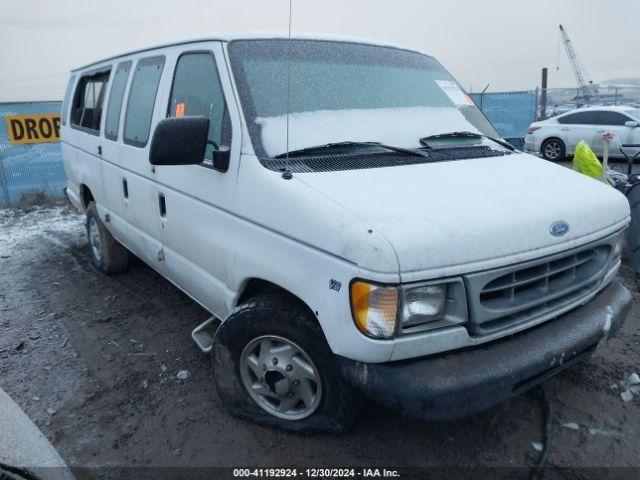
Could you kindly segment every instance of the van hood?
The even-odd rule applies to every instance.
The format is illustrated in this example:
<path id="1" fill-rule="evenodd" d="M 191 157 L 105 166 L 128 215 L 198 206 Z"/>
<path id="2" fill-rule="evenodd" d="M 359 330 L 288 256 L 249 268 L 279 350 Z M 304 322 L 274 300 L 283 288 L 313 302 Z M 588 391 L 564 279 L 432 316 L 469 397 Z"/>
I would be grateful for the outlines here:
<path id="1" fill-rule="evenodd" d="M 396 253 L 403 282 L 414 278 L 453 275 L 527 260 L 584 244 L 620 229 L 628 223 L 629 207 L 626 198 L 611 187 L 566 168 L 526 154 L 513 154 L 507 156 L 395 167 L 334 172 L 295 174 L 295 178 L 363 220 L 388 240 Z M 551 235 L 551 226 L 557 222 L 566 222 L 570 229 L 562 236 Z"/>

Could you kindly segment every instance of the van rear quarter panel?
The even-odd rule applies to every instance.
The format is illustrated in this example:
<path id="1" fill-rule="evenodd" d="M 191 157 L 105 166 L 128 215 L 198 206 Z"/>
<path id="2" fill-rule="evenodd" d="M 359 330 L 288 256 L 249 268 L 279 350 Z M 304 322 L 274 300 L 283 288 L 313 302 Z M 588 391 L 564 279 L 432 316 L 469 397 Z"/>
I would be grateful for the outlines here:
<path id="1" fill-rule="evenodd" d="M 65 171 L 68 177 L 68 184 L 74 189 L 76 193 L 80 194 L 80 190 L 83 185 L 88 188 L 98 204 L 105 204 L 105 199 L 101 171 L 101 160 L 94 155 L 101 140 L 98 136 L 97 136 L 75 129 L 69 123 L 61 128 L 62 153 L 65 167 Z"/>

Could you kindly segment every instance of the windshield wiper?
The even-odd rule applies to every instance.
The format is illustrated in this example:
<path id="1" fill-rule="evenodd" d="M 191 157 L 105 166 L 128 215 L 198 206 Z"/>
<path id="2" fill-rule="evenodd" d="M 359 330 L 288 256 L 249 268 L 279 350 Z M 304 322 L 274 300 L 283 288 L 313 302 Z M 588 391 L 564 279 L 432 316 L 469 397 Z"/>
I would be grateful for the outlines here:
<path id="1" fill-rule="evenodd" d="M 514 151 L 515 147 L 509 143 L 501 139 L 496 138 L 481 134 L 472 132 L 464 131 L 456 131 L 447 133 L 427 136 L 420 139 L 420 143 L 424 146 L 428 148 L 433 148 L 429 144 L 429 140 L 434 140 L 454 138 L 485 138 L 494 142 L 509 150 Z"/>
<path id="2" fill-rule="evenodd" d="M 274 158 L 285 158 L 288 156 L 300 156 L 308 154 L 347 147 L 377 147 L 407 155 L 424 157 L 428 158 L 429 154 L 420 150 L 393 146 L 384 144 L 377 142 L 351 141 L 342 141 L 344 142 L 329 143 L 286 152 L 278 155 Z"/>

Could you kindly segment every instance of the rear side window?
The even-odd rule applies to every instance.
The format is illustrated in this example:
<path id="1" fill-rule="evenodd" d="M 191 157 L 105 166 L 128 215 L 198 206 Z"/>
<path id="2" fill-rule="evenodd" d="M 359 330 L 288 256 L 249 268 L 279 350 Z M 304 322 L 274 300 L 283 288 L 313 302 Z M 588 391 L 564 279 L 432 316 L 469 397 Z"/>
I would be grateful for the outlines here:
<path id="1" fill-rule="evenodd" d="M 620 113 L 611 111 L 602 111 L 598 113 L 599 120 L 599 124 L 603 125 L 614 126 L 624 126 L 627 121 L 632 121 L 628 117 Z"/>
<path id="2" fill-rule="evenodd" d="M 146 145 L 148 141 L 156 96 L 157 91 L 165 60 L 164 56 L 141 59 L 137 63 L 129 93 L 124 128 L 124 143 L 141 147 Z"/>
<path id="3" fill-rule="evenodd" d="M 210 119 L 210 124 L 208 140 L 212 142 L 217 146 L 230 144 L 230 129 L 227 108 L 217 68 L 213 54 L 208 52 L 194 52 L 181 55 L 177 63 L 174 75 L 167 115 L 169 117 L 198 116 L 204 116 Z M 213 145 L 207 145 L 205 160 L 212 160 Z"/>
<path id="4" fill-rule="evenodd" d="M 585 111 L 583 112 L 579 112 L 562 117 L 558 118 L 558 122 L 562 124 L 587 125 L 599 125 L 598 116 L 599 112 L 591 111 Z"/>
<path id="5" fill-rule="evenodd" d="M 96 134 L 100 131 L 100 125 L 105 92 L 110 72 L 108 70 L 82 76 L 79 80 L 78 85 L 75 92 L 71 116 L 71 124 Z"/>
<path id="6" fill-rule="evenodd" d="M 71 75 L 69 80 L 67 86 L 64 97 L 62 108 L 61 117 L 61 121 L 63 125 L 66 125 L 70 103 L 71 96 L 75 82 L 76 77 L 75 75 Z"/>
<path id="7" fill-rule="evenodd" d="M 112 140 L 116 140 L 118 136 L 120 116 L 125 89 L 131 66 L 131 61 L 127 61 L 119 64 L 116 69 L 113 80 L 108 102 L 105 129 L 105 136 Z"/>

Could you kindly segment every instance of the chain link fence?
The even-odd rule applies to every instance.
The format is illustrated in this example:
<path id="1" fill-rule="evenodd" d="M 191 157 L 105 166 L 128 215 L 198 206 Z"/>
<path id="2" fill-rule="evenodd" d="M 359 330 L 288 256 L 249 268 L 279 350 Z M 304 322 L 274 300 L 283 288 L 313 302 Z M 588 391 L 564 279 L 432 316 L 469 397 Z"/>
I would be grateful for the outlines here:
<path id="1" fill-rule="evenodd" d="M 494 125 L 503 138 L 507 139 L 518 148 L 524 143 L 524 138 L 531 123 L 543 117 L 542 112 L 543 108 L 540 104 L 541 97 L 539 89 L 530 91 L 510 92 L 473 93 L 469 94 L 476 104 L 485 114 Z M 612 106 L 629 106 L 640 108 L 640 87 L 634 86 L 598 86 L 599 96 L 588 99 L 581 98 L 577 88 L 553 89 L 547 89 L 547 103 L 544 118 L 549 118 L 581 107 L 597 105 Z"/>
<path id="2" fill-rule="evenodd" d="M 524 138 L 531 123 L 535 121 L 538 99 L 537 91 L 522 91 L 520 92 L 505 92 L 478 94 L 469 94 L 477 106 L 481 109 L 496 128 L 502 137 L 508 140 L 518 148 L 522 148 L 524 144 Z"/>
<path id="3" fill-rule="evenodd" d="M 53 122 L 47 121 L 38 125 L 37 117 L 46 114 L 59 114 L 61 102 L 25 102 L 23 103 L 0 103 L 0 208 L 25 204 L 32 204 L 47 198 L 62 198 L 66 179 L 62 161 L 61 149 L 59 141 L 50 141 L 55 135 Z M 9 118 L 17 116 L 26 116 L 36 118 L 32 124 L 26 124 L 40 134 L 38 139 L 36 134 L 30 136 L 32 141 L 46 140 L 46 143 L 11 143 L 18 141 L 24 141 L 28 134 L 23 125 L 12 128 L 9 124 Z M 10 127 L 15 131 L 9 132 Z M 15 139 L 22 136 L 22 140 Z"/>
<path id="4" fill-rule="evenodd" d="M 625 105 L 640 108 L 640 87 L 636 86 L 598 86 L 598 96 L 588 99 L 581 98 L 580 94 L 577 88 L 567 89 L 547 89 L 547 95 L 546 118 L 552 117 L 580 107 L 592 105 L 618 106 Z"/>

